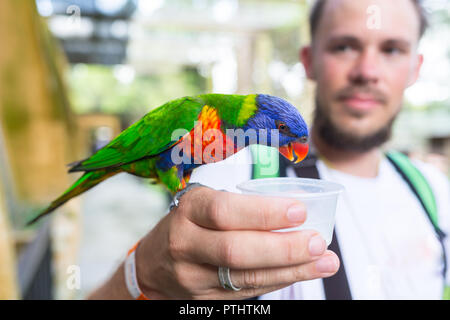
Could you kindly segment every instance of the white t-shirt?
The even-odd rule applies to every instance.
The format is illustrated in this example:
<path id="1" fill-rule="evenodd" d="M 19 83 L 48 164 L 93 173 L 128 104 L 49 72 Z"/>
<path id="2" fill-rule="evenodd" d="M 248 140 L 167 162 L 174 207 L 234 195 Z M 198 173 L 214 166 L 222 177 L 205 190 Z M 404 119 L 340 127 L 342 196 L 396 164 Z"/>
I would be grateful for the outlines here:
<path id="1" fill-rule="evenodd" d="M 346 189 L 338 200 L 335 226 L 350 288 L 353 299 L 441 299 L 443 287 L 442 268 L 442 250 L 432 225 L 417 198 L 403 179 L 387 159 L 383 159 L 380 164 L 377 178 L 362 178 L 343 173 L 329 168 L 320 160 L 316 163 L 321 178 L 342 184 Z M 220 162 L 203 166 L 193 172 L 190 182 L 199 182 L 216 189 L 222 189 L 233 192 L 238 192 L 235 185 L 251 178 L 251 154 L 248 147 L 232 157 Z M 446 239 L 447 258 L 450 258 L 450 189 L 448 179 L 435 168 L 420 162 L 414 163 L 424 175 L 432 187 L 438 208 L 440 228 L 449 235 Z M 322 279 L 296 283 L 286 288 L 263 295 L 259 299 L 325 299 Z M 296 176 L 292 168 L 288 168 L 287 176 Z M 450 272 L 447 272 L 447 283 L 450 283 Z"/>

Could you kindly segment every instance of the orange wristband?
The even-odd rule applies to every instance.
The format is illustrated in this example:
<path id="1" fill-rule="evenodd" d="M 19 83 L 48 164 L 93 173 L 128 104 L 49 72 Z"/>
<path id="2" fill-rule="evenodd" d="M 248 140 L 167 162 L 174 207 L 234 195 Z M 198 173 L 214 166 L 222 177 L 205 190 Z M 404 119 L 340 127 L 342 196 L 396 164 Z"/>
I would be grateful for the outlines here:
<path id="1" fill-rule="evenodd" d="M 137 279 L 136 266 L 135 255 L 135 251 L 138 246 L 140 242 L 139 240 L 128 252 L 127 257 L 124 264 L 125 280 L 127 288 L 132 297 L 137 300 L 150 300 L 142 292 L 139 287 Z"/>

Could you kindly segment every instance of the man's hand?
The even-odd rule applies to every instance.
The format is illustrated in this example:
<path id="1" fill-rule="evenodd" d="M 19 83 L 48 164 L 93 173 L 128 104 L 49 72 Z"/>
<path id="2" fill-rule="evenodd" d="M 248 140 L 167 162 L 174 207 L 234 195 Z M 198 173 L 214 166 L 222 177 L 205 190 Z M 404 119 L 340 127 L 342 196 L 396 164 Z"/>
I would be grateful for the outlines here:
<path id="1" fill-rule="evenodd" d="M 143 238 L 136 251 L 136 258 L 138 281 L 142 291 L 149 299 L 242 299 L 256 296 L 279 289 L 299 281 L 332 276 L 339 269 L 339 260 L 333 252 L 326 250 L 326 243 L 316 231 L 275 232 L 269 231 L 301 225 L 306 219 L 305 206 L 294 199 L 278 198 L 267 198 L 217 191 L 204 187 L 197 187 L 182 196 L 178 207 L 173 209 L 156 227 Z M 236 292 L 223 289 L 218 280 L 218 266 L 229 267 L 231 271 L 231 280 L 236 287 L 242 287 L 242 290 Z"/>

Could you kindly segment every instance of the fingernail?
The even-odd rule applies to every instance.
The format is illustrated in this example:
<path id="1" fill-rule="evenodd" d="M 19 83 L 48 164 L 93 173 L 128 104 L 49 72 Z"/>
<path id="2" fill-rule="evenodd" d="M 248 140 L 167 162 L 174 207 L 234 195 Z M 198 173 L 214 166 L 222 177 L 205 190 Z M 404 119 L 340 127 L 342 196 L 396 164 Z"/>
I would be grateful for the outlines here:
<path id="1" fill-rule="evenodd" d="M 301 206 L 297 205 L 294 205 L 289 208 L 287 212 L 287 217 L 289 221 L 294 222 L 302 222 L 306 219 L 306 215 L 305 208 Z"/>
<path id="2" fill-rule="evenodd" d="M 316 256 L 320 255 L 324 252 L 326 247 L 326 243 L 324 239 L 319 235 L 315 235 L 317 236 L 312 237 L 309 242 L 309 251 L 311 256 Z"/>
<path id="3" fill-rule="evenodd" d="M 325 256 L 327 257 L 323 257 L 316 261 L 316 268 L 318 272 L 323 273 L 331 273 L 336 272 L 338 268 L 338 264 L 335 257 L 331 256 Z"/>

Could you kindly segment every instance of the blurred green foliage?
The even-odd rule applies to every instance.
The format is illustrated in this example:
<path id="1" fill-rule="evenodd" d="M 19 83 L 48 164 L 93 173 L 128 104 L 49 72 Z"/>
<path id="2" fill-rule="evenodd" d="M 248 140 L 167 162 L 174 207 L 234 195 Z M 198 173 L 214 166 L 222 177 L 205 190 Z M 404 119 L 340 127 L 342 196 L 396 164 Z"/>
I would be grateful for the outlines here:
<path id="1" fill-rule="evenodd" d="M 183 96 L 200 94 L 206 90 L 206 79 L 199 74 L 196 68 L 185 68 L 177 72 L 152 75 L 132 75 L 131 82 L 123 82 L 114 74 L 115 67 L 99 65 L 77 64 L 71 67 L 68 73 L 68 81 L 70 89 L 70 100 L 75 112 L 80 113 L 98 112 L 116 114 L 125 120 L 133 120 L 142 116 L 151 110 L 168 101 Z"/>
<path id="2" fill-rule="evenodd" d="M 438 112 L 442 112 L 443 115 L 450 116 L 450 99 L 444 99 L 446 100 L 438 101 L 434 101 L 428 102 L 425 104 L 417 104 L 407 100 L 405 100 L 404 104 L 404 108 L 406 111 L 413 112 L 420 112 L 429 113 Z"/>

